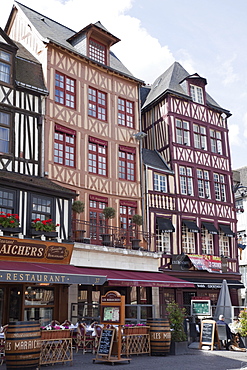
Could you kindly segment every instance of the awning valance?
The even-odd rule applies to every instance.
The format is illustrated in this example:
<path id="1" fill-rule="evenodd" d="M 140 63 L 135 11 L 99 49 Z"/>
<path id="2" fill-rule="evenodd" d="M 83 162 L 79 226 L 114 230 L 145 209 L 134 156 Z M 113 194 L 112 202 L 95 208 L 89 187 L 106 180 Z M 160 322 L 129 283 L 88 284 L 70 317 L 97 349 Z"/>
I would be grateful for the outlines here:
<path id="1" fill-rule="evenodd" d="M 218 234 L 218 230 L 216 228 L 212 223 L 206 222 L 202 222 L 202 225 L 207 229 L 210 234 Z"/>
<path id="2" fill-rule="evenodd" d="M 157 217 L 157 222 L 159 230 L 170 233 L 175 231 L 175 229 L 170 219 L 165 218 L 161 217 Z"/>
<path id="3" fill-rule="evenodd" d="M 106 275 L 99 275 L 94 271 L 77 267 L 71 265 L 67 265 L 42 263 L 22 262 L 8 261 L 0 261 L 0 282 L 4 282 L 15 283 L 19 282 L 24 283 L 24 282 L 33 283 L 68 284 L 99 285 L 105 284 L 106 279 Z"/>
<path id="4" fill-rule="evenodd" d="M 191 232 L 198 233 L 200 230 L 196 224 L 195 222 L 187 220 L 183 220 L 183 224 L 188 228 L 189 232 Z"/>
<path id="5" fill-rule="evenodd" d="M 234 237 L 234 234 L 232 230 L 231 230 L 229 225 L 221 224 L 219 224 L 219 226 L 222 231 L 225 235 L 225 236 L 230 237 Z"/>
<path id="6" fill-rule="evenodd" d="M 196 287 L 200 288 L 213 289 L 220 289 L 222 286 L 222 279 L 220 279 L 214 278 L 216 279 L 199 278 L 189 277 L 188 280 L 194 283 Z M 227 280 L 227 284 L 229 288 L 234 288 L 239 289 L 244 288 L 244 286 L 242 282 L 238 280 Z"/>
<path id="7" fill-rule="evenodd" d="M 102 269 L 92 268 L 91 270 L 96 274 L 102 274 L 107 276 L 108 285 L 117 286 L 139 286 L 164 287 L 194 287 L 194 285 L 188 282 L 169 275 L 162 272 L 156 272 L 134 271 L 124 270 L 106 269 Z"/>

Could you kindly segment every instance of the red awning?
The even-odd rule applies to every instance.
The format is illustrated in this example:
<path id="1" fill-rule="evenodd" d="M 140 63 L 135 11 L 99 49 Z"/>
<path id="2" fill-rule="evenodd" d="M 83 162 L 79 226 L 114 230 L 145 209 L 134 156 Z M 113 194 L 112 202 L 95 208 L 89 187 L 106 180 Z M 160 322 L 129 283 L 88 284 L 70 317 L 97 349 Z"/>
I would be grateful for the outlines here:
<path id="1" fill-rule="evenodd" d="M 53 264 L 45 263 L 26 262 L 4 261 L 0 261 L 0 282 L 8 282 L 12 283 L 23 282 L 36 283 L 67 284 L 101 285 L 105 283 L 106 279 L 106 275 L 97 275 L 97 272 L 90 271 L 84 271 L 84 269 L 70 265 Z"/>
<path id="2" fill-rule="evenodd" d="M 194 288 L 195 286 L 193 283 L 179 279 L 175 277 L 169 275 L 162 272 L 154 272 L 136 271 L 122 270 L 108 269 L 86 268 L 82 268 L 82 269 L 97 275 L 106 275 L 107 279 L 108 285 L 117 286 L 134 286 L 167 287 L 183 287 Z"/>

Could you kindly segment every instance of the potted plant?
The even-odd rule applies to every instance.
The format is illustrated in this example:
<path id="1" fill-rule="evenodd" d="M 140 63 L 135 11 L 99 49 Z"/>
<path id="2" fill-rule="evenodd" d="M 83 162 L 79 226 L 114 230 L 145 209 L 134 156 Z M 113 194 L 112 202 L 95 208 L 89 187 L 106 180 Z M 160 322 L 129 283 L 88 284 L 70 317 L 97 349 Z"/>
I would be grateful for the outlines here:
<path id="1" fill-rule="evenodd" d="M 33 236 L 38 235 L 36 236 L 43 235 L 44 235 L 49 238 L 53 238 L 58 236 L 58 232 L 56 232 L 56 227 L 60 226 L 58 225 L 60 224 L 56 224 L 51 220 L 53 219 L 41 220 L 40 218 L 36 218 L 36 219 L 32 221 L 31 226 L 31 235 Z"/>
<path id="2" fill-rule="evenodd" d="M 2 212 L 0 214 L 0 230 L 1 230 L 8 234 L 18 233 L 21 232 L 21 228 L 19 226 L 19 216 L 16 214 L 14 214 Z"/>
<path id="3" fill-rule="evenodd" d="M 102 234 L 101 233 L 102 240 L 102 244 L 106 246 L 110 246 L 111 242 L 111 236 L 108 232 L 108 220 L 111 219 L 115 218 L 116 212 L 114 208 L 110 207 L 105 207 L 102 212 L 104 217 L 106 221 L 106 233 Z"/>
<path id="4" fill-rule="evenodd" d="M 240 325 L 239 332 L 240 335 L 242 340 L 243 340 L 245 346 L 247 349 L 247 309 L 243 309 L 245 310 L 240 311 L 239 317 L 240 321 Z"/>
<path id="5" fill-rule="evenodd" d="M 170 354 L 174 355 L 175 354 L 182 354 L 187 353 L 188 349 L 188 345 L 187 338 L 186 334 L 184 330 L 184 320 L 186 316 L 186 309 L 184 308 L 180 308 L 178 304 L 174 301 L 173 301 L 169 303 L 168 304 L 166 308 L 166 309 L 171 330 L 171 339 Z"/>
<path id="6" fill-rule="evenodd" d="M 138 237 L 138 227 L 142 225 L 143 221 L 143 219 L 141 215 L 135 214 L 132 218 L 132 222 L 135 226 L 135 238 L 132 238 L 131 243 L 132 241 L 132 249 L 136 249 L 138 250 L 140 249 L 140 245 L 139 244 L 141 240 Z"/>
<path id="7" fill-rule="evenodd" d="M 84 231 L 83 229 L 82 231 L 80 222 L 76 222 L 75 235 L 75 241 L 78 242 L 83 242 L 84 240 L 85 229 Z M 79 214 L 84 212 L 85 206 L 85 205 L 82 201 L 78 200 L 75 200 L 72 205 L 72 209 L 75 213 Z"/>

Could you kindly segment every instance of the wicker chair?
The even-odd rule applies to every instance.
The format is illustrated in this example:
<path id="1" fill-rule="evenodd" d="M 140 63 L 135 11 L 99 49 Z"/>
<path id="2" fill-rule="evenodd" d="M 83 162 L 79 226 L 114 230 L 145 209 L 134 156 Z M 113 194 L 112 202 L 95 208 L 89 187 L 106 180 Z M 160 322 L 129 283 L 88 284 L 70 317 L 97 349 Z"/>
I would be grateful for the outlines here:
<path id="1" fill-rule="evenodd" d="M 94 352 L 96 352 L 99 345 L 101 335 L 102 331 L 102 327 L 99 325 L 95 325 L 94 329 L 95 333 L 95 344 L 94 342 L 95 347 L 94 348 Z"/>

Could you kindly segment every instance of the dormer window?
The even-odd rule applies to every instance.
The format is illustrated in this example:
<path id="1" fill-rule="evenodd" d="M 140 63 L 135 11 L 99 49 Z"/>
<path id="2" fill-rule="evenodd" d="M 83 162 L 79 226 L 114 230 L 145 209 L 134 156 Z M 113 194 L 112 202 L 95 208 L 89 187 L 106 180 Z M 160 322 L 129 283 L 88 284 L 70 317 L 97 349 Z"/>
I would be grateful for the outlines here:
<path id="1" fill-rule="evenodd" d="M 100 63 L 105 64 L 106 64 L 106 46 L 95 40 L 91 38 L 89 40 L 89 57 L 94 60 Z"/>
<path id="2" fill-rule="evenodd" d="M 5 83 L 10 84 L 11 83 L 10 79 L 11 75 L 11 54 L 5 51 L 1 50 L 0 51 L 0 81 Z"/>
<path id="3" fill-rule="evenodd" d="M 194 85 L 190 85 L 190 89 L 191 95 L 193 101 L 200 104 L 204 104 L 203 97 L 203 92 L 202 88 Z"/>

